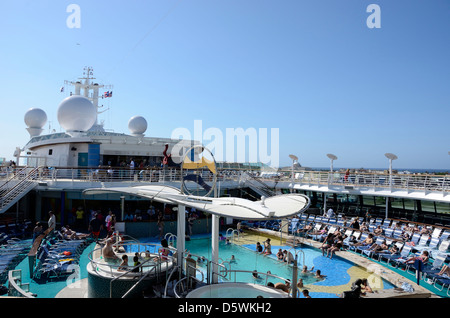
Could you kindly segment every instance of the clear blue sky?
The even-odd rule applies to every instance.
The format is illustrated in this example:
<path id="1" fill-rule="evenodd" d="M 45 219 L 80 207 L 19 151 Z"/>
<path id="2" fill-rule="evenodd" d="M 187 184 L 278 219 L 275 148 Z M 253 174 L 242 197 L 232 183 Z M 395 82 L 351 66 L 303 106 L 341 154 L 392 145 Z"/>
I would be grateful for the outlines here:
<path id="1" fill-rule="evenodd" d="M 136 115 L 145 116 L 149 125 L 146 136 L 169 137 L 176 127 L 185 127 L 193 132 L 194 120 L 203 120 L 203 129 L 214 127 L 225 132 L 226 128 L 279 128 L 280 136 L 279 155 L 281 165 L 290 165 L 289 153 L 297 155 L 304 166 L 329 166 L 328 152 L 339 156 L 334 167 L 388 167 L 385 152 L 393 152 L 399 157 L 393 167 L 450 169 L 450 128 L 450 1 L 446 0 L 348 0 L 344 1 L 326 0 L 152 0 L 64 1 L 22 0 L 10 1 L 0 0 L 0 103 L 2 116 L 0 128 L 0 156 L 10 160 L 16 146 L 24 147 L 29 138 L 23 118 L 29 107 L 40 107 L 46 112 L 53 129 L 61 131 L 56 117 L 58 105 L 65 96 L 58 91 L 65 80 L 74 80 L 81 76 L 84 66 L 92 66 L 99 82 L 114 85 L 114 97 L 105 103 L 111 110 L 99 117 L 105 121 L 105 128 L 128 134 L 128 119 Z M 367 28 L 367 6 L 373 3 L 381 7 L 381 29 Z M 72 3 L 80 5 L 81 28 L 67 28 L 67 6 Z"/>

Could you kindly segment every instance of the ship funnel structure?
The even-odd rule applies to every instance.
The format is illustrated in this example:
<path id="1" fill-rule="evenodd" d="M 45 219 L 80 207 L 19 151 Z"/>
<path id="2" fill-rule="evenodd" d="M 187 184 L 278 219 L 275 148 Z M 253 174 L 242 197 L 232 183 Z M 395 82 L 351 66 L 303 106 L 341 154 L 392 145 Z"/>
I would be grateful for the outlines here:
<path id="1" fill-rule="evenodd" d="M 25 114 L 24 119 L 25 123 L 27 126 L 27 130 L 29 133 L 31 138 L 32 137 L 38 136 L 43 132 L 43 128 L 47 121 L 47 117 L 46 112 L 39 108 L 30 108 Z"/>

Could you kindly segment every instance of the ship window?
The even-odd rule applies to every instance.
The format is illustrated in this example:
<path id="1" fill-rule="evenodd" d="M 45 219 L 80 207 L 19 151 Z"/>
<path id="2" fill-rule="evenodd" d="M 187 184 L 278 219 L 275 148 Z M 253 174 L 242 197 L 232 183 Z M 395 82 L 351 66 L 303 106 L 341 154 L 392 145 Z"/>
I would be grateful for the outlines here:
<path id="1" fill-rule="evenodd" d="M 52 155 L 53 151 L 54 150 L 50 149 L 49 150 L 48 154 L 51 155 Z"/>

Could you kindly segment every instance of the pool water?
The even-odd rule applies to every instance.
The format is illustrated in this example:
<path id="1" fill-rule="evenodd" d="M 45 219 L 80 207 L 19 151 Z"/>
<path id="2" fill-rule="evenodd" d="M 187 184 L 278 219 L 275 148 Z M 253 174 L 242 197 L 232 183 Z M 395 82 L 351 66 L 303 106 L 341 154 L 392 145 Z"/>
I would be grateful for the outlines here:
<path id="1" fill-rule="evenodd" d="M 286 264 L 275 259 L 275 255 L 265 256 L 259 254 L 249 245 L 240 246 L 235 244 L 226 244 L 220 241 L 219 246 L 219 263 L 226 262 L 225 266 L 229 269 L 234 270 L 240 270 L 255 271 L 262 273 L 266 273 L 270 270 L 270 273 L 280 277 L 292 280 L 293 267 Z M 211 260 L 211 239 L 194 239 L 186 242 L 186 249 L 191 253 L 198 256 L 203 256 Z M 260 279 L 256 279 L 249 273 L 236 273 L 236 281 L 239 282 L 265 284 L 265 275 L 261 275 Z M 311 283 L 318 281 L 311 274 L 304 278 L 304 282 Z M 275 277 L 269 277 L 267 281 L 275 283 L 283 281 Z M 200 262 L 197 267 L 205 268 L 205 264 Z M 235 275 L 234 272 L 229 279 L 234 282 Z M 229 262 L 234 254 L 235 261 Z M 312 259 L 308 259 L 309 263 L 312 264 Z"/>
<path id="2" fill-rule="evenodd" d="M 359 278 L 370 278 L 370 274 L 364 269 L 346 260 L 336 256 L 331 259 L 322 256 L 321 251 L 307 247 L 298 252 L 299 278 L 303 279 L 304 289 L 308 289 L 312 298 L 337 298 L 337 294 L 349 289 L 352 282 Z M 277 276 L 292 280 L 292 267 L 276 259 L 276 253 L 279 248 L 288 250 L 292 247 L 272 245 L 273 255 L 264 256 L 256 252 L 256 246 L 252 244 L 242 245 L 233 244 L 227 245 L 223 241 L 219 241 L 219 262 L 228 261 L 234 254 L 236 261 L 227 266 L 228 269 L 237 270 L 257 271 L 264 274 L 268 271 Z M 44 284 L 40 284 L 34 281 L 29 277 L 28 258 L 25 258 L 15 269 L 22 269 L 22 283 L 30 283 L 30 291 L 37 294 L 37 298 L 53 298 L 72 281 L 51 281 Z M 204 256 L 211 260 L 211 238 L 192 239 L 185 244 L 188 251 L 196 256 Z M 95 242 L 86 248 L 80 258 L 80 269 L 79 276 L 75 279 L 83 279 L 88 277 L 86 268 L 89 261 L 88 255 L 95 247 Z M 259 280 L 255 280 L 250 273 L 236 273 L 236 281 L 264 285 L 266 281 L 264 276 Z M 313 265 L 315 270 L 320 269 L 325 278 L 321 280 L 315 279 L 313 275 L 301 276 L 301 269 L 304 264 L 310 269 Z M 378 279 L 374 285 L 368 280 L 373 289 L 387 289 L 396 287 L 386 281 Z M 206 264 L 198 263 L 197 267 L 206 273 Z M 269 277 L 268 281 L 275 283 L 283 281 L 277 278 Z M 141 242 L 159 243 L 152 238 L 147 240 L 143 239 Z M 235 277 L 232 273 L 231 282 L 235 282 Z M 290 251 L 295 254 L 295 250 Z"/>
<path id="3" fill-rule="evenodd" d="M 233 254 L 237 261 L 230 264 L 231 270 L 244 270 L 251 271 L 255 270 L 261 273 L 265 273 L 268 271 L 277 276 L 292 280 L 293 268 L 285 263 L 277 260 L 276 253 L 279 249 L 291 251 L 291 253 L 298 256 L 298 277 L 303 279 L 304 289 L 309 289 L 311 297 L 322 298 L 337 298 L 339 294 L 346 290 L 349 290 L 352 282 L 359 278 L 367 278 L 371 287 L 378 290 L 394 288 L 395 286 L 349 261 L 336 256 L 331 259 L 322 256 L 322 252 L 316 249 L 308 247 L 302 249 L 298 248 L 294 249 L 289 246 L 282 246 L 272 245 L 272 255 L 266 256 L 256 252 L 256 246 L 251 244 L 243 245 L 231 244 L 227 245 L 222 240 L 219 244 L 219 263 L 230 260 Z M 211 239 L 193 239 L 186 242 L 186 249 L 193 254 L 211 259 Z M 260 280 L 255 280 L 250 273 L 236 273 L 236 282 L 264 284 L 266 283 L 264 274 Z M 322 275 L 327 276 L 323 279 L 317 279 L 311 274 L 302 275 L 301 270 L 304 264 L 310 270 L 314 265 L 314 272 L 319 269 Z M 268 281 L 273 283 L 282 282 L 280 279 L 269 277 Z M 206 270 L 205 265 L 199 262 L 198 267 Z M 234 282 L 235 277 L 233 273 L 230 279 L 230 281 Z"/>

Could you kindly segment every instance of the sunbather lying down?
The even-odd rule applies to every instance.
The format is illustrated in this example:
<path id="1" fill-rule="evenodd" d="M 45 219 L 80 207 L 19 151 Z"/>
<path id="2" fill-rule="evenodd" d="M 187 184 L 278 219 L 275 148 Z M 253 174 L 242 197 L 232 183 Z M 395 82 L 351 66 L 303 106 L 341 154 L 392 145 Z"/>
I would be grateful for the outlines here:
<path id="1" fill-rule="evenodd" d="M 450 277 L 450 267 L 447 265 L 443 265 L 442 269 L 440 271 L 437 275 L 441 275 L 441 276 L 445 275 Z"/>
<path id="2" fill-rule="evenodd" d="M 405 263 L 410 264 L 414 263 L 417 260 L 421 260 L 425 265 L 429 259 L 429 255 L 428 251 L 423 251 L 421 255 L 416 257 L 417 256 L 411 257 L 406 259 Z"/>

